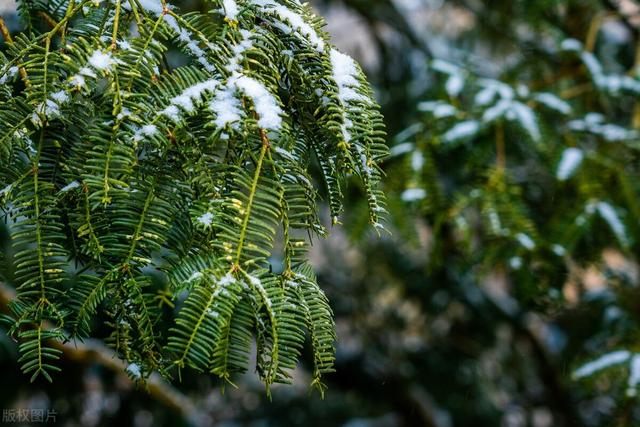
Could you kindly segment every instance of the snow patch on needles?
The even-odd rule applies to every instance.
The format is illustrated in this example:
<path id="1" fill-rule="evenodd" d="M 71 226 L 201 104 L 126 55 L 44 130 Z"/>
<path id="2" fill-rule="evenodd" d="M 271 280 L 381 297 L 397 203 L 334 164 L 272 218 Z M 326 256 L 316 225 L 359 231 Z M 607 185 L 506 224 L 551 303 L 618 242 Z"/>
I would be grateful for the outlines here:
<path id="1" fill-rule="evenodd" d="M 340 52 L 333 48 L 330 53 L 330 58 L 333 70 L 332 74 L 335 81 L 338 86 L 339 92 L 338 94 L 342 102 L 347 102 L 355 100 L 362 100 L 367 98 L 355 92 L 361 86 L 358 77 L 358 68 L 355 61 L 349 56 Z"/>
<path id="2" fill-rule="evenodd" d="M 544 92 L 534 95 L 534 99 L 541 104 L 545 106 L 550 109 L 554 110 L 562 114 L 567 115 L 571 114 L 572 110 L 571 106 L 565 101 L 553 94 Z"/>
<path id="3" fill-rule="evenodd" d="M 568 127 L 572 130 L 577 131 L 588 132 L 601 137 L 605 140 L 610 142 L 617 141 L 623 141 L 637 138 L 640 134 L 635 130 L 630 130 L 618 125 L 604 122 L 604 118 L 601 114 L 595 113 L 589 113 L 582 119 L 574 120 L 568 123 Z"/>
<path id="4" fill-rule="evenodd" d="M 281 156 L 289 161 L 293 162 L 297 162 L 298 160 L 296 156 L 291 152 L 283 148 L 279 147 L 276 146 L 274 150 L 277 153 Z"/>
<path id="5" fill-rule="evenodd" d="M 10 184 L 4 187 L 4 188 L 0 190 L 0 197 L 1 197 L 9 193 L 13 187 L 13 184 Z"/>
<path id="6" fill-rule="evenodd" d="M 219 83 L 217 80 L 211 79 L 206 81 L 196 84 L 186 89 L 178 96 L 172 99 L 172 103 L 183 108 L 186 112 L 192 112 L 194 108 L 193 102 L 199 101 L 205 92 L 212 92 L 218 87 Z"/>
<path id="7" fill-rule="evenodd" d="M 418 104 L 418 110 L 422 112 L 427 112 L 432 114 L 436 118 L 444 118 L 454 116 L 456 115 L 458 111 L 456 107 L 445 102 L 441 101 L 426 101 Z"/>
<path id="8" fill-rule="evenodd" d="M 186 281 L 186 283 L 190 283 L 197 280 L 201 279 L 203 277 L 203 273 L 201 272 L 194 272 Z"/>
<path id="9" fill-rule="evenodd" d="M 103 52 L 99 50 L 95 50 L 92 54 L 88 59 L 88 63 L 97 70 L 105 70 L 109 69 L 116 63 L 112 56 L 111 52 Z"/>
<path id="10" fill-rule="evenodd" d="M 596 206 L 597 210 L 600 215 L 607 223 L 615 235 L 623 246 L 628 245 L 628 240 L 625 226 L 619 217 L 614 207 L 610 204 L 606 202 L 598 202 Z"/>
<path id="11" fill-rule="evenodd" d="M 110 72 L 114 65 L 121 63 L 122 62 L 112 56 L 111 52 L 104 52 L 100 50 L 94 50 L 87 60 L 87 64 L 79 69 L 78 73 L 75 74 L 69 78 L 69 86 L 81 88 L 86 87 L 86 78 L 97 78 L 97 75 L 94 71 Z"/>
<path id="12" fill-rule="evenodd" d="M 235 97 L 235 90 L 232 88 L 226 88 L 223 90 L 219 90 L 214 98 L 209 105 L 209 109 L 216 115 L 215 125 L 219 128 L 223 128 L 230 124 L 237 124 L 241 119 L 243 115 L 240 100 Z"/>
<path id="13" fill-rule="evenodd" d="M 627 395 L 631 397 L 637 395 L 637 387 L 640 382 L 640 354 L 635 354 L 632 358 L 630 364 L 630 371 L 628 380 L 628 384 Z"/>
<path id="14" fill-rule="evenodd" d="M 254 288 L 254 289 L 258 291 L 262 297 L 265 303 L 268 308 L 271 308 L 272 304 L 272 303 L 260 279 L 254 276 L 248 275 L 248 278 L 250 283 Z"/>
<path id="15" fill-rule="evenodd" d="M 198 45 L 193 34 L 186 29 L 181 27 L 175 17 L 167 14 L 163 18 L 165 22 L 178 36 L 178 40 L 185 44 L 186 48 L 208 72 L 215 72 L 216 69 L 206 58 L 204 50 Z M 143 9 L 148 12 L 157 17 L 160 17 L 164 12 L 162 3 L 157 0 L 142 0 L 140 3 Z M 169 3 L 165 3 L 166 7 L 171 10 L 175 7 Z M 126 8 L 129 9 L 128 5 Z"/>
<path id="16" fill-rule="evenodd" d="M 601 89 L 605 90 L 611 94 L 616 95 L 622 91 L 626 91 L 635 94 L 640 94 L 640 81 L 632 76 L 617 74 L 606 74 L 601 63 L 593 53 L 585 50 L 581 42 L 573 39 L 566 39 L 561 43 L 560 48 L 565 51 L 574 52 L 578 55 L 589 72 L 596 86 Z"/>
<path id="17" fill-rule="evenodd" d="M 518 233 L 515 237 L 521 245 L 525 248 L 529 250 L 531 250 L 535 249 L 536 245 L 532 238 L 526 234 L 522 233 Z"/>
<path id="18" fill-rule="evenodd" d="M 597 359 L 585 364 L 573 372 L 572 377 L 577 380 L 590 377 L 600 371 L 628 362 L 628 368 L 629 372 L 627 382 L 627 387 L 626 394 L 630 397 L 635 397 L 638 391 L 637 389 L 640 384 L 640 353 L 632 353 L 626 350 L 618 350 L 604 355 Z"/>
<path id="19" fill-rule="evenodd" d="M 239 12 L 238 6 L 236 2 L 233 0 L 223 0 L 223 6 L 226 18 L 230 21 L 237 21 L 237 16 Z"/>
<path id="20" fill-rule="evenodd" d="M 631 356 L 630 352 L 625 350 L 619 350 L 606 354 L 599 358 L 582 366 L 573 373 L 573 378 L 578 379 L 588 377 L 599 371 L 610 367 L 627 361 Z"/>
<path id="21" fill-rule="evenodd" d="M 264 129 L 275 130 L 280 129 L 282 121 L 281 116 L 283 113 L 275 98 L 267 89 L 263 84 L 252 78 L 245 76 L 238 76 L 230 82 L 246 95 L 252 99 L 255 110 L 259 117 L 258 126 Z"/>
<path id="22" fill-rule="evenodd" d="M 483 88 L 476 96 L 474 100 L 475 104 L 479 106 L 486 106 L 492 103 L 497 95 L 502 99 L 506 99 L 513 100 L 516 94 L 513 89 L 508 85 L 500 81 L 489 79 L 481 79 L 478 83 Z"/>
<path id="23" fill-rule="evenodd" d="M 147 11 L 152 13 L 157 16 L 159 16 L 163 11 L 162 5 L 161 1 L 157 0 L 139 0 L 139 2 L 142 8 Z M 129 5 L 127 5 L 128 9 Z M 169 6 L 168 3 L 167 6 Z"/>
<path id="24" fill-rule="evenodd" d="M 229 273 L 228 273 L 218 281 L 219 286 L 224 287 L 226 287 L 237 282 L 234 276 Z"/>
<path id="25" fill-rule="evenodd" d="M 240 62 L 242 59 L 245 52 L 253 47 L 253 43 L 251 39 L 252 35 L 251 31 L 243 30 L 239 30 L 242 37 L 238 44 L 234 45 L 232 49 L 234 53 L 234 55 L 230 60 L 225 69 L 231 73 L 235 73 L 239 71 L 240 67 Z"/>
<path id="26" fill-rule="evenodd" d="M 65 193 L 71 190 L 79 187 L 80 185 L 78 181 L 74 181 L 63 187 L 60 191 L 60 193 Z"/>
<path id="27" fill-rule="evenodd" d="M 580 52 L 583 48 L 583 46 L 581 42 L 575 39 L 571 38 L 562 41 L 560 47 L 562 50 L 569 51 Z"/>
<path id="28" fill-rule="evenodd" d="M 262 288 L 261 280 L 254 276 L 250 276 L 248 277 L 251 285 Z"/>
<path id="29" fill-rule="evenodd" d="M 8 80 L 13 78 L 17 73 L 18 71 L 18 67 L 16 66 L 12 66 L 0 72 L 0 84 L 4 85 Z"/>
<path id="30" fill-rule="evenodd" d="M 157 128 L 155 125 L 151 124 L 150 125 L 146 125 L 142 127 L 142 133 L 147 136 L 150 136 L 156 133 L 157 132 Z"/>
<path id="31" fill-rule="evenodd" d="M 457 124 L 449 130 L 443 135 L 443 141 L 449 143 L 458 141 L 464 139 L 470 138 L 476 135 L 480 130 L 480 123 L 475 120 L 467 120 L 469 121 L 464 121 Z"/>
<path id="32" fill-rule="evenodd" d="M 333 48 L 330 53 L 330 58 L 332 66 L 332 76 L 338 87 L 338 98 L 343 107 L 343 110 L 346 110 L 346 105 L 355 101 L 361 101 L 366 102 L 369 100 L 357 91 L 360 87 L 360 83 L 358 79 L 358 69 L 354 60 L 349 56 L 340 52 Z M 343 121 L 342 132 L 344 142 L 350 142 L 351 138 L 350 130 L 353 125 L 352 121 L 348 119 L 345 112 L 343 112 Z"/>
<path id="33" fill-rule="evenodd" d="M 565 181 L 572 177 L 575 173 L 578 168 L 581 164 L 584 158 L 584 152 L 577 148 L 572 148 L 565 149 L 562 155 L 557 171 L 556 176 L 559 181 Z"/>
<path id="34" fill-rule="evenodd" d="M 128 41 L 124 40 L 119 40 L 118 42 L 117 40 L 117 45 L 120 49 L 125 50 L 130 50 L 132 49 L 131 45 Z"/>
<path id="35" fill-rule="evenodd" d="M 445 84 L 445 89 L 448 95 L 452 98 L 459 96 L 465 86 L 467 73 L 461 68 L 449 62 L 439 59 L 434 59 L 430 65 L 433 70 L 449 76 Z"/>
<path id="36" fill-rule="evenodd" d="M 61 90 L 51 94 L 51 98 L 59 104 L 67 102 L 69 98 L 67 93 L 65 91 Z"/>
<path id="37" fill-rule="evenodd" d="M 369 166 L 367 154 L 364 149 L 364 148 L 359 145 L 361 144 L 355 144 L 355 148 L 360 158 L 361 162 L 361 168 L 364 173 L 369 177 L 373 176 L 372 175 L 372 171 L 370 166 Z"/>
<path id="38" fill-rule="evenodd" d="M 212 223 L 214 217 L 213 213 L 209 212 L 208 212 L 197 218 L 197 221 L 201 224 L 205 226 L 210 226 Z"/>
<path id="39" fill-rule="evenodd" d="M 216 90 L 220 84 L 216 79 L 211 79 L 193 85 L 184 90 L 181 94 L 171 99 L 171 104 L 159 113 L 166 116 L 176 122 L 181 118 L 179 106 L 188 113 L 192 113 L 195 107 L 194 102 L 200 101 L 203 95 L 207 92 L 212 92 Z"/>
<path id="40" fill-rule="evenodd" d="M 136 143 L 142 140 L 146 135 L 146 137 L 150 137 L 154 135 L 158 130 L 156 126 L 152 124 L 148 124 L 143 126 L 135 131 L 133 139 Z"/>
<path id="41" fill-rule="evenodd" d="M 194 85 L 186 89 L 179 95 L 171 99 L 171 104 L 164 109 L 160 113 L 170 118 L 175 122 L 179 121 L 181 117 L 180 110 L 189 113 L 194 111 L 196 102 L 201 100 L 205 92 L 213 92 L 215 95 L 209 104 L 209 110 L 216 114 L 215 124 L 220 129 L 230 124 L 237 124 L 244 116 L 241 103 L 235 92 L 241 92 L 252 100 L 256 112 L 259 117 L 258 124 L 261 128 L 269 130 L 277 130 L 281 128 L 283 112 L 276 99 L 261 82 L 240 73 L 240 64 L 244 53 L 254 45 L 251 40 L 252 32 L 241 30 L 242 39 L 232 47 L 234 55 L 229 61 L 225 68 L 231 75 L 224 85 L 216 79 L 211 79 Z"/>
<path id="42" fill-rule="evenodd" d="M 448 95 L 453 98 L 458 97 L 464 88 L 465 84 L 464 76 L 459 75 L 451 75 L 444 86 L 446 90 Z"/>
<path id="43" fill-rule="evenodd" d="M 369 180 L 373 178 L 373 170 L 369 163 L 369 155 L 365 149 L 359 143 L 355 143 L 354 146 L 359 157 L 360 157 L 361 165 L 360 169 Z M 381 212 L 385 210 L 379 205 L 378 199 L 374 193 L 370 193 L 369 196 L 369 201 L 370 209 L 374 212 Z M 372 224 L 378 228 L 385 229 L 381 224 Z"/>
<path id="44" fill-rule="evenodd" d="M 302 16 L 283 5 L 279 4 L 272 0 L 251 0 L 251 3 L 261 8 L 263 12 L 274 14 L 279 20 L 279 22 L 275 22 L 274 26 L 287 34 L 295 32 L 308 39 L 318 52 L 323 52 L 325 47 L 324 41 L 310 25 L 304 21 Z"/>
<path id="45" fill-rule="evenodd" d="M 407 202 L 411 202 L 418 201 L 424 199 L 427 195 L 426 190 L 418 188 L 410 188 L 412 189 L 407 189 L 402 193 L 401 197 L 403 201 Z"/>
<path id="46" fill-rule="evenodd" d="M 520 102 L 507 98 L 503 98 L 490 108 L 486 109 L 483 115 L 483 122 L 487 124 L 491 123 L 501 118 L 505 118 L 508 120 L 516 120 L 521 127 L 529 134 L 534 141 L 539 141 L 541 137 L 540 131 L 533 110 L 528 106 Z"/>
<path id="47" fill-rule="evenodd" d="M 133 363 L 126 368 L 126 371 L 131 374 L 134 378 L 138 379 L 141 377 L 141 373 L 140 368 L 137 364 Z"/>
<path id="48" fill-rule="evenodd" d="M 69 101 L 69 95 L 63 90 L 61 90 L 50 94 L 51 98 L 42 103 L 37 106 L 35 112 L 32 114 L 31 119 L 32 123 L 37 127 L 41 127 L 43 124 L 43 119 L 51 119 L 59 117 L 61 114 L 60 108 Z"/>
<path id="49" fill-rule="evenodd" d="M 541 137 L 540 131 L 534 114 L 532 109 L 524 104 L 517 102 L 513 103 L 514 112 L 518 121 L 521 125 L 529 134 L 534 141 L 539 141 Z"/>
<path id="50" fill-rule="evenodd" d="M 70 78 L 69 83 L 70 86 L 79 87 L 83 87 L 86 85 L 86 81 L 83 75 L 81 74 L 76 74 Z"/>
<path id="51" fill-rule="evenodd" d="M 220 128 L 240 120 L 242 116 L 241 104 L 234 93 L 238 90 L 248 97 L 252 99 L 255 111 L 259 117 L 258 126 L 263 129 L 272 130 L 277 130 L 281 129 L 283 112 L 276 99 L 269 91 L 265 85 L 253 78 L 241 74 L 241 68 L 240 64 L 245 52 L 253 47 L 252 32 L 241 29 L 240 33 L 242 37 L 237 44 L 232 47 L 234 54 L 225 68 L 231 75 L 224 89 L 217 92 L 210 105 L 210 110 L 217 114 L 216 125 Z"/>

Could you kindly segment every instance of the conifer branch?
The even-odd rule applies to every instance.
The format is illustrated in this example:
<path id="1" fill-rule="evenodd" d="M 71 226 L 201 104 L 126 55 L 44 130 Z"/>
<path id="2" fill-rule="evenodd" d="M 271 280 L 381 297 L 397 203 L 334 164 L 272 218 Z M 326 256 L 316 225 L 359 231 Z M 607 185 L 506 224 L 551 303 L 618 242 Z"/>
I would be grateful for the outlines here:
<path id="1" fill-rule="evenodd" d="M 113 350 L 105 346 L 101 341 L 94 339 L 87 339 L 80 342 L 54 343 L 55 348 L 60 349 L 66 359 L 88 365 L 97 364 L 107 369 L 125 381 L 134 384 L 133 380 L 125 374 L 127 366 Z M 182 414 L 187 420 L 199 420 L 200 412 L 188 397 L 165 381 L 159 374 L 155 373 L 148 378 L 144 387 L 152 397 L 177 413 Z M 0 311 L 6 314 L 10 313 L 9 305 L 15 298 L 15 291 L 0 281 Z M 44 323 L 43 328 L 51 328 L 52 325 Z"/>
<path id="2" fill-rule="evenodd" d="M 378 228 L 385 201 L 377 188 L 381 175 L 377 163 L 386 155 L 381 117 L 370 88 L 355 61 L 331 47 L 320 21 L 307 6 L 288 0 L 249 0 L 240 8 L 229 0 L 207 13 L 182 14 L 166 1 L 115 0 L 104 3 L 68 0 L 64 16 L 41 5 L 31 14 L 46 13 L 57 20 L 48 31 L 32 26 L 0 55 L 1 95 L 0 120 L 0 202 L 11 227 L 16 256 L 7 260 L 16 271 L 16 301 L 11 306 L 21 350 L 22 370 L 50 379 L 58 356 L 54 342 L 74 338 L 91 338 L 95 320 L 105 318 L 113 333 L 106 341 L 126 363 L 135 363 L 145 378 L 154 372 L 186 367 L 217 374 L 229 383 L 231 373 L 247 370 L 253 336 L 259 349 L 258 371 L 265 383 L 288 382 L 300 356 L 306 330 L 314 335 L 315 384 L 322 390 L 320 375 L 332 371 L 335 334 L 331 311 L 325 297 L 306 268 L 305 241 L 289 241 L 295 229 L 325 235 L 317 213 L 316 191 L 309 178 L 311 152 L 319 159 L 337 222 L 341 177 L 356 171 L 369 200 L 371 221 Z M 276 275 L 270 265 L 278 230 L 285 227 L 286 272 Z M 168 69 L 164 55 L 172 47 L 181 50 L 189 63 Z M 32 78 L 26 88 L 14 83 L 16 63 Z M 167 320 L 154 300 L 180 307 L 174 317 Z M 287 288 L 303 277 L 305 290 L 298 294 Z M 171 285 L 157 292 L 152 274 Z M 56 327 L 46 330 L 36 326 L 47 321 Z M 137 22 L 138 31 L 123 23 Z M 166 339 L 158 331 L 171 330 Z M 83 19 L 73 19 L 82 9 Z"/>

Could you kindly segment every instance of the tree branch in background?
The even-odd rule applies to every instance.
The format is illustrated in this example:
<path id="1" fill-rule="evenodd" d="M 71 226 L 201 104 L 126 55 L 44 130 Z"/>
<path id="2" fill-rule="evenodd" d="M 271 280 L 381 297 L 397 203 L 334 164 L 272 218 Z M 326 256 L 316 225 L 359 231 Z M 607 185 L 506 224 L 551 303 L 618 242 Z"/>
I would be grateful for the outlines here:
<path id="1" fill-rule="evenodd" d="M 53 342 L 53 347 L 62 351 L 65 358 L 74 362 L 88 365 L 97 364 L 111 371 L 125 381 L 133 385 L 134 381 L 125 374 L 127 366 L 116 354 L 113 350 L 105 346 L 99 339 L 87 339 L 82 342 Z M 153 373 L 146 381 L 144 385 L 150 396 L 167 407 L 183 416 L 198 426 L 198 420 L 203 419 L 202 414 L 195 406 L 188 397 L 165 381 L 159 374 Z M 15 297 L 15 290 L 0 281 L 0 312 L 9 313 L 9 304 Z"/>

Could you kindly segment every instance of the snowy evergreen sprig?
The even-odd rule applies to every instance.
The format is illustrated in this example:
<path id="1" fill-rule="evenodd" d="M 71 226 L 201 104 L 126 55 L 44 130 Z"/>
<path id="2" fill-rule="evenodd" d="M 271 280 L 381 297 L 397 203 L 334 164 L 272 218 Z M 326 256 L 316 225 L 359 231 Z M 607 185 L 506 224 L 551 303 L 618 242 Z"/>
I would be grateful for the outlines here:
<path id="1" fill-rule="evenodd" d="M 47 342 L 93 336 L 97 318 L 111 326 L 107 340 L 135 371 L 136 380 L 156 371 L 168 375 L 187 366 L 229 380 L 232 373 L 246 371 L 253 342 L 257 345 L 257 370 L 264 383 L 289 382 L 308 334 L 314 352 L 313 384 L 322 390 L 321 376 L 333 369 L 335 334 L 331 309 L 310 268 L 306 253 L 310 241 L 299 233 L 327 234 L 318 216 L 318 191 L 310 174 L 312 164 L 317 162 L 323 190 L 329 200 L 335 224 L 342 210 L 341 182 L 350 174 L 359 177 L 370 204 L 370 223 L 380 228 L 385 199 L 376 187 L 381 175 L 378 163 L 386 154 L 382 119 L 360 66 L 330 45 L 321 19 L 296 0 L 213 0 L 210 12 L 181 14 L 170 4 L 161 0 L 63 1 L 20 5 L 25 30 L 6 43 L 0 58 L 0 201 L 12 234 L 13 252 L 0 258 L 9 260 L 13 276 L 2 278 L 17 289 L 11 332 L 20 340 L 23 370 L 35 378 L 42 375 L 50 380 L 60 354 Z M 166 54 L 180 51 L 187 65 L 170 66 Z M 273 242 L 279 232 L 284 236 L 282 254 Z"/>

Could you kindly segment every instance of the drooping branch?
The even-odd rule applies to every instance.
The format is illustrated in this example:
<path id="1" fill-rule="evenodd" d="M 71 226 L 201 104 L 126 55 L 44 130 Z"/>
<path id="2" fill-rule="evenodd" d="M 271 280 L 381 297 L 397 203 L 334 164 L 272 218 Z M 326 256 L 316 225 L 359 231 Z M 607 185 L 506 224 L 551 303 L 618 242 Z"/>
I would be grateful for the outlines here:
<path id="1" fill-rule="evenodd" d="M 12 237 L 15 254 L 8 267 L 16 270 L 14 288 L 22 304 L 11 307 L 19 325 L 38 327 L 20 329 L 22 370 L 49 378 L 60 348 L 44 332 L 91 338 L 90 319 L 104 309 L 109 312 L 118 347 L 104 359 L 94 352 L 78 354 L 78 348 L 63 350 L 73 358 L 108 361 L 126 351 L 124 367 L 133 362 L 144 372 L 160 372 L 185 365 L 210 374 L 215 349 L 229 348 L 238 355 L 233 372 L 249 368 L 250 330 L 261 333 L 259 320 L 267 306 L 272 326 L 260 348 L 258 372 L 278 373 L 278 381 L 288 382 L 288 376 L 275 369 L 278 361 L 291 370 L 300 356 L 297 343 L 304 341 L 292 319 L 303 320 L 305 307 L 290 303 L 274 284 L 291 277 L 264 268 L 274 251 L 273 240 L 279 230 L 279 215 L 308 216 L 301 228 L 323 235 L 306 156 L 318 133 L 328 141 L 314 150 L 324 167 L 325 182 L 333 182 L 332 193 L 342 200 L 338 183 L 351 171 L 358 170 L 364 189 L 376 201 L 371 219 L 384 211 L 377 197 L 378 171 L 376 161 L 386 156 L 379 110 L 361 68 L 348 56 L 338 53 L 322 30 L 322 21 L 307 7 L 296 2 L 248 1 L 240 11 L 233 0 L 224 6 L 224 21 L 206 13 L 183 15 L 168 3 L 117 1 L 85 9 L 85 18 L 103 22 L 81 38 L 63 43 L 65 31 L 79 22 L 72 19 L 90 0 L 71 0 L 63 17 L 44 34 L 40 25 L 2 53 L 2 95 L 8 107 L 0 110 L 2 205 L 15 206 L 8 216 L 17 223 Z M 180 308 L 175 319 L 163 319 L 161 309 L 148 305 L 156 296 L 146 268 L 157 270 L 170 285 L 166 300 L 179 301 L 186 288 L 194 307 Z M 332 339 L 334 325 L 320 288 L 314 286 L 305 296 L 322 302 L 312 320 Z M 77 258 L 84 266 L 68 293 L 60 292 L 67 260 Z M 232 269 L 215 296 L 201 279 L 221 266 Z M 260 131 L 262 147 L 255 172 L 242 170 L 236 160 L 256 160 L 253 129 Z M 182 66 L 163 67 L 164 54 L 175 47 L 186 55 Z M 360 149 L 337 162 L 334 147 L 346 138 Z M 285 204 L 285 186 L 263 173 L 267 165 L 286 177 L 286 187 L 296 203 Z M 314 133 L 291 138 L 300 118 L 313 123 Z M 149 327 L 156 321 L 175 322 L 166 338 Z M 25 67 L 33 86 L 14 84 L 17 67 Z M 288 52 L 315 52 L 309 61 L 294 53 L 292 68 L 284 74 L 280 65 L 291 60 Z M 331 345 L 315 356 L 333 364 Z M 149 351 L 169 342 L 167 359 Z M 232 317 L 238 320 L 227 335 L 220 330 Z M 218 148 L 226 145 L 233 156 L 220 157 Z M 242 274 L 252 286 L 241 287 L 236 281 Z M 293 335 L 297 345 L 277 346 Z M 277 89 L 286 81 L 292 98 Z M 283 38 L 282 25 L 292 26 L 292 33 Z M 134 17 L 140 32 L 126 24 Z M 12 154 L 25 152 L 28 164 Z M 123 363 L 115 363 L 114 370 L 123 371 Z M 251 120 L 250 105 L 258 119 Z M 162 261 L 153 254 L 166 253 Z M 240 296 L 246 303 L 237 308 Z M 48 14 L 58 20 L 59 12 Z M 228 338 L 235 347 L 224 345 Z M 254 292 L 260 303 L 253 304 Z"/>
<path id="2" fill-rule="evenodd" d="M 112 372 L 123 380 L 133 385 L 134 381 L 125 374 L 127 366 L 117 355 L 113 350 L 105 346 L 99 339 L 87 339 L 82 342 L 69 342 L 65 343 L 57 342 L 51 343 L 53 347 L 62 351 L 65 358 L 72 361 L 88 365 L 97 364 Z M 141 387 L 146 389 L 150 396 L 170 409 L 180 414 L 197 425 L 199 419 L 203 419 L 201 412 L 186 395 L 169 384 L 157 373 L 153 373 Z M 15 296 L 15 290 L 0 281 L 0 311 L 8 314 L 8 306 Z"/>

